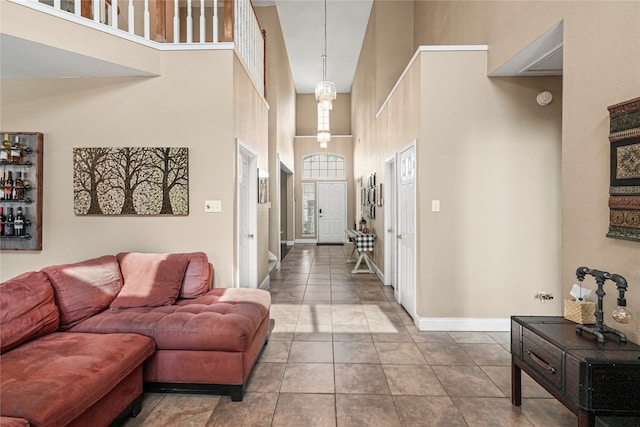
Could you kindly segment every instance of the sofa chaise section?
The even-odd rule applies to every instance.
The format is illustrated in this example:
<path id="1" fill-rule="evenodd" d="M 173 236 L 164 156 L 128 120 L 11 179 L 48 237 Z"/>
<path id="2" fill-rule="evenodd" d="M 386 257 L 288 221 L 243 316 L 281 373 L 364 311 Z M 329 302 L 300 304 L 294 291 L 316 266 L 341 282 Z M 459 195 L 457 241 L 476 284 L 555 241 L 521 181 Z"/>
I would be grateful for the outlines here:
<path id="1" fill-rule="evenodd" d="M 42 272 L 29 272 L 0 284 L 0 344 L 2 353 L 0 367 L 0 425 L 60 426 L 67 425 L 107 425 L 120 417 L 139 409 L 142 392 L 142 362 L 155 351 L 153 339 L 137 334 L 72 334 L 56 331 L 60 321 L 58 308 L 54 302 L 54 293 L 50 282 Z"/>
<path id="2" fill-rule="evenodd" d="M 107 425 L 123 413 L 130 412 L 139 413 L 142 391 L 142 362 L 154 352 L 154 342 L 147 337 L 134 334 L 74 334 L 55 332 L 24 344 L 2 356 L 1 373 L 1 411 L 3 415 L 27 419 L 32 426 Z"/>

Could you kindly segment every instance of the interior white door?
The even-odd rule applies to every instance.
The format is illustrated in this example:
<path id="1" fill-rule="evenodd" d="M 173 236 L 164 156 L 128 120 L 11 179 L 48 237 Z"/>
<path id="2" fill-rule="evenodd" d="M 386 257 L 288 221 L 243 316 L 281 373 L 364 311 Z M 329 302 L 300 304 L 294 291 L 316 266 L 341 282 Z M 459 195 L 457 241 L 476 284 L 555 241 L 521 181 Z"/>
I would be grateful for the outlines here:
<path id="1" fill-rule="evenodd" d="M 397 259 L 396 255 L 398 242 L 397 235 L 396 212 L 396 156 L 394 155 L 385 161 L 384 178 L 385 176 L 384 197 L 384 209 L 385 247 L 384 258 L 385 267 L 384 279 L 385 285 L 391 285 L 394 289 L 394 296 L 397 302 L 400 298 L 397 283 L 396 267 Z"/>
<path id="2" fill-rule="evenodd" d="M 398 217 L 398 232 L 397 237 L 398 243 L 398 282 L 400 303 L 415 320 L 416 302 L 416 183 L 416 166 L 415 141 L 404 149 L 400 151 L 398 156 L 399 162 L 397 193 L 398 197 L 397 209 Z"/>
<path id="3" fill-rule="evenodd" d="M 252 288 L 257 288 L 257 241 L 256 237 L 257 225 L 257 180 L 256 153 L 242 142 L 238 140 L 237 167 L 237 261 L 236 269 L 237 287 Z"/>
<path id="4" fill-rule="evenodd" d="M 346 182 L 320 182 L 317 184 L 318 196 L 318 243 L 344 243 L 346 224 Z"/>

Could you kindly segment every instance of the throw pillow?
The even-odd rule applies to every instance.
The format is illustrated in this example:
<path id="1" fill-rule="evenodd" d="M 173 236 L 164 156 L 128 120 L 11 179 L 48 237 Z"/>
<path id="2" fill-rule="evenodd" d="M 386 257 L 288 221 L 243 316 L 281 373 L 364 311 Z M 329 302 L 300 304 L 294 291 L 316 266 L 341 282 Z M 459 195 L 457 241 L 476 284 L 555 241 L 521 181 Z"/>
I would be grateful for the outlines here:
<path id="1" fill-rule="evenodd" d="M 108 308 L 122 287 L 120 268 L 116 258 L 112 254 L 75 263 L 45 267 L 41 271 L 46 274 L 53 286 L 56 300 L 60 310 L 60 330 L 66 330 L 78 323 Z"/>
<path id="2" fill-rule="evenodd" d="M 18 346 L 23 343 L 55 331 L 58 327 L 59 321 L 58 309 L 54 302 L 54 292 L 46 275 L 41 272 L 28 272 L 0 284 L 0 336 L 0 353 L 4 353 Z"/>
<path id="3" fill-rule="evenodd" d="M 209 291 L 212 283 L 212 276 L 213 272 L 207 256 L 204 252 L 196 252 L 184 254 L 189 260 L 182 285 L 179 294 L 179 298 L 195 298 L 203 295 Z"/>
<path id="4" fill-rule="evenodd" d="M 183 254 L 123 253 L 116 255 L 119 262 L 124 282 L 123 288 L 111 304 L 110 308 L 150 307 L 168 305 L 173 304 L 178 296 L 188 262 L 188 258 Z"/>

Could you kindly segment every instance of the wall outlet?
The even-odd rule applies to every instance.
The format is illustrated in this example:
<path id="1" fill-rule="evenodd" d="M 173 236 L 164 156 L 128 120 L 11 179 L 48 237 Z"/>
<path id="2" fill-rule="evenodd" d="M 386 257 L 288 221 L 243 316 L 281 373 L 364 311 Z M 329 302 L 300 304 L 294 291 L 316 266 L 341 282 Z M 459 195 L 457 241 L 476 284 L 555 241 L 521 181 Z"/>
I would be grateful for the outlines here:
<path id="1" fill-rule="evenodd" d="M 554 296 L 546 291 L 538 291 L 534 297 L 534 298 L 538 299 L 541 302 L 546 302 L 554 299 Z"/>

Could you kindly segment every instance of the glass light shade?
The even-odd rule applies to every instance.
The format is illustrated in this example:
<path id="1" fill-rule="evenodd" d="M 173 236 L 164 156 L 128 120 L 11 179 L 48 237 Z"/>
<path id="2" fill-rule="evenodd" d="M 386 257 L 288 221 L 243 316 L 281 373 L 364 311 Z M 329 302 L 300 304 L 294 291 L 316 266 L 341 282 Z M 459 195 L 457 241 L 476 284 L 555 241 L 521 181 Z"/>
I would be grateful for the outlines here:
<path id="1" fill-rule="evenodd" d="M 612 317 L 618 322 L 624 324 L 630 323 L 632 321 L 632 317 L 631 313 L 627 310 L 625 306 L 618 306 L 612 313 Z"/>
<path id="2" fill-rule="evenodd" d="M 330 132 L 329 119 L 330 114 L 328 109 L 324 108 L 323 104 L 319 102 L 317 110 L 317 132 Z"/>
<path id="3" fill-rule="evenodd" d="M 317 83 L 315 89 L 315 96 L 318 101 L 323 104 L 324 108 L 328 109 L 328 110 L 332 109 L 332 101 L 336 99 L 337 93 L 335 82 L 329 81 L 324 80 Z"/>
<path id="4" fill-rule="evenodd" d="M 328 142 L 330 142 L 331 136 L 329 132 L 318 132 L 317 137 L 318 142 L 320 143 L 320 147 L 323 148 L 327 148 Z"/>

